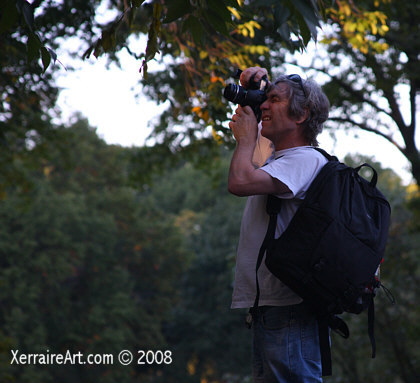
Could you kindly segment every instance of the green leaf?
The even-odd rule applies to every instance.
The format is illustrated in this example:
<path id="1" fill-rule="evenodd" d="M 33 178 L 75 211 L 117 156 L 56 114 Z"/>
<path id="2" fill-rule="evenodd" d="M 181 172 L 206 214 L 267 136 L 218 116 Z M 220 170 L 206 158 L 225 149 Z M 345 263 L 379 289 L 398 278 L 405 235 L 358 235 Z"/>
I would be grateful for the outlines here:
<path id="1" fill-rule="evenodd" d="M 154 58 L 155 54 L 159 52 L 158 47 L 159 49 L 158 42 L 158 38 L 160 34 L 161 24 L 160 20 L 162 12 L 162 5 L 155 2 L 153 10 L 153 16 L 151 24 L 149 30 L 147 43 L 145 55 L 145 60 L 144 58 L 140 72 L 143 68 L 143 72 L 145 79 L 147 76 L 147 62 Z"/>
<path id="2" fill-rule="evenodd" d="M 317 8 L 313 8 L 313 7 L 317 5 L 313 4 L 312 3 L 312 7 L 308 5 L 306 1 L 302 0 L 294 0 L 293 3 L 294 6 L 300 14 L 304 17 L 306 21 L 311 23 L 316 26 L 320 26 L 320 17 Z"/>
<path id="3" fill-rule="evenodd" d="M 178 19 L 187 14 L 191 13 L 193 9 L 189 0 L 171 0 L 167 7 L 167 9 L 166 16 L 162 23 L 169 23 L 174 21 Z"/>
<path id="4" fill-rule="evenodd" d="M 326 5 L 323 0 L 311 0 L 312 5 L 314 8 L 318 8 L 320 16 L 321 16 L 324 21 L 325 21 L 327 17 L 326 12 Z"/>
<path id="5" fill-rule="evenodd" d="M 33 61 L 34 59 L 39 57 L 39 54 L 41 46 L 42 45 L 40 40 L 37 34 L 33 33 L 29 33 L 28 37 L 27 46 L 27 55 L 28 61 L 29 63 Z"/>
<path id="6" fill-rule="evenodd" d="M 102 42 L 101 38 L 95 45 L 94 52 L 93 50 L 93 55 L 97 58 L 103 53 Z"/>
<path id="7" fill-rule="evenodd" d="M 237 0 L 221 0 L 222 3 L 227 7 L 229 6 L 234 7 L 238 7 L 238 3 Z"/>
<path id="8" fill-rule="evenodd" d="M 289 9 L 283 5 L 279 3 L 278 2 L 275 6 L 274 11 L 274 18 L 278 26 L 279 27 L 285 23 L 288 19 L 289 18 L 291 13 Z"/>
<path id="9" fill-rule="evenodd" d="M 136 7 L 140 7 L 145 0 L 132 0 L 132 6 L 138 8 Z"/>
<path id="10" fill-rule="evenodd" d="M 196 45 L 199 46 L 202 44 L 202 39 L 204 34 L 204 30 L 202 24 L 195 16 L 190 15 L 185 21 L 183 24 L 183 32 L 189 31 Z"/>
<path id="11" fill-rule="evenodd" d="M 278 25 L 281 25 L 287 21 L 290 16 L 291 13 L 289 9 L 281 4 L 279 3 L 275 5 L 274 12 L 274 18 Z"/>
<path id="12" fill-rule="evenodd" d="M 310 33 L 315 41 L 317 41 L 317 36 L 318 32 L 317 29 L 317 25 L 314 24 L 305 18 L 304 17 L 307 26 L 310 32 Z"/>
<path id="13" fill-rule="evenodd" d="M 96 46 L 92 45 L 83 53 L 82 58 L 83 60 L 87 58 L 89 58 L 95 47 Z"/>
<path id="14" fill-rule="evenodd" d="M 102 45 L 104 52 L 107 52 L 111 50 L 115 45 L 115 34 L 111 32 L 113 31 L 107 30 L 106 30 L 102 32 L 102 37 L 101 39 Z"/>
<path id="15" fill-rule="evenodd" d="M 227 8 L 225 1 L 215 0 L 208 0 L 207 3 L 208 9 L 212 12 L 217 14 L 219 18 L 223 20 L 226 23 L 231 22 L 232 17 L 231 13 Z"/>
<path id="16" fill-rule="evenodd" d="M 283 39 L 284 41 L 288 42 L 290 39 L 290 28 L 288 24 L 286 23 L 282 23 L 284 24 L 281 24 L 277 31 L 278 31 L 280 35 Z"/>
<path id="17" fill-rule="evenodd" d="M 0 33 L 10 30 L 17 21 L 18 19 L 18 11 L 16 6 L 14 2 L 12 1 L 8 1 L 7 3 L 3 4 L 1 9 L 0 26 Z"/>
<path id="18" fill-rule="evenodd" d="M 32 6 L 26 1 L 24 1 L 21 6 L 21 9 L 20 9 L 24 17 L 24 19 L 26 23 L 30 30 L 31 31 L 33 30 L 34 24 L 34 12 Z"/>
<path id="19" fill-rule="evenodd" d="M 57 54 L 52 49 L 47 47 L 46 49 L 47 49 L 50 54 L 54 64 L 56 63 L 57 59 Z"/>
<path id="20" fill-rule="evenodd" d="M 303 40 L 304 47 L 305 45 L 306 47 L 311 38 L 311 32 L 308 27 L 307 24 L 306 20 L 304 18 L 301 14 L 298 14 L 297 17 L 298 22 L 299 26 L 300 33 Z M 314 37 L 315 41 L 316 39 L 316 35 Z M 315 32 L 316 33 L 316 29 Z"/>
<path id="21" fill-rule="evenodd" d="M 214 29 L 218 32 L 228 37 L 229 33 L 227 26 L 226 27 L 226 22 L 219 17 L 218 14 L 211 10 L 208 10 L 204 15 L 205 18 Z"/>
<path id="22" fill-rule="evenodd" d="M 148 39 L 146 49 L 146 53 L 145 57 L 146 61 L 148 61 L 154 58 L 155 54 L 159 52 L 158 49 L 158 37 L 160 34 L 160 27 L 161 29 L 160 19 L 162 11 L 162 6 L 156 2 L 154 5 L 152 22 L 149 30 Z"/>
<path id="23" fill-rule="evenodd" d="M 258 7 L 271 7 L 273 4 L 273 0 L 255 0 L 252 4 Z"/>
<path id="24" fill-rule="evenodd" d="M 44 69 L 43 72 L 45 73 L 46 70 L 50 64 L 51 60 L 51 55 L 49 51 L 46 47 L 42 46 L 40 49 L 41 53 L 41 57 Z"/>

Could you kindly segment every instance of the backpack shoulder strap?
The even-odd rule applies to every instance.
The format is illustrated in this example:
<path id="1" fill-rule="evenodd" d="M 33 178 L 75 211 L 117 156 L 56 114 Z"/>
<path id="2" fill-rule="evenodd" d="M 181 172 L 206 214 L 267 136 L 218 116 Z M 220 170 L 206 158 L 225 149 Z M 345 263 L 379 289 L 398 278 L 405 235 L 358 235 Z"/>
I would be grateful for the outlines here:
<path id="1" fill-rule="evenodd" d="M 267 196 L 266 210 L 269 217 L 269 222 L 266 234 L 264 239 L 261 245 L 258 256 L 256 266 L 256 295 L 253 307 L 255 308 L 258 307 L 260 292 L 258 278 L 258 271 L 263 259 L 265 253 L 267 249 L 274 240 L 277 220 L 277 216 L 280 211 L 281 207 L 281 199 L 272 195 Z"/>
<path id="2" fill-rule="evenodd" d="M 318 147 L 314 147 L 312 148 L 319 152 L 323 155 L 329 160 L 327 161 L 338 161 L 338 158 L 335 156 L 330 155 L 330 154 L 323 149 L 322 149 Z"/>

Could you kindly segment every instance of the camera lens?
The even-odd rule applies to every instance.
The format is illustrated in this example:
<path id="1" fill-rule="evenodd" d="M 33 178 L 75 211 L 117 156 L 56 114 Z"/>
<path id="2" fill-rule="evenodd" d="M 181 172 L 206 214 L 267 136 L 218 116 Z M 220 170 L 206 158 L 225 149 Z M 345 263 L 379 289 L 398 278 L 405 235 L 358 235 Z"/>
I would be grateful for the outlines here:
<path id="1" fill-rule="evenodd" d="M 254 112 L 258 122 L 260 121 L 261 117 L 261 113 L 260 106 L 266 99 L 266 92 L 268 80 L 266 77 L 253 87 L 251 89 L 247 90 L 241 86 L 236 84 L 230 84 L 225 87 L 223 94 L 224 98 L 233 103 L 238 104 L 242 106 L 250 106 Z"/>
<path id="2" fill-rule="evenodd" d="M 246 99 L 246 95 L 247 91 L 242 87 L 236 84 L 230 84 L 225 88 L 224 92 L 224 96 L 227 100 L 232 102 L 236 104 L 242 104 L 244 103 Z"/>

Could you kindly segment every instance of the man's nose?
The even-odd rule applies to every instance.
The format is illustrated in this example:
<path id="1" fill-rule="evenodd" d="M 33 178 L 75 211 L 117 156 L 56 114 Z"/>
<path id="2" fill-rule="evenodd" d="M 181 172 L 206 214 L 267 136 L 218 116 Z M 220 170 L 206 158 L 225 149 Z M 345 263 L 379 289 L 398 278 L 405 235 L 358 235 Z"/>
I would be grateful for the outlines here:
<path id="1" fill-rule="evenodd" d="M 268 108 L 268 104 L 267 100 L 265 101 L 260 105 L 260 109 L 263 110 L 267 110 Z"/>

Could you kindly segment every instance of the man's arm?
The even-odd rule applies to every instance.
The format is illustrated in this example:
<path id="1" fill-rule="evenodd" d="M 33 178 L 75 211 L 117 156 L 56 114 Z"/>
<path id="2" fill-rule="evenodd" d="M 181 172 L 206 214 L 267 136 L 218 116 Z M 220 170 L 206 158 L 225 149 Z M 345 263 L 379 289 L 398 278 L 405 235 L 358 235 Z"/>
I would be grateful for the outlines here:
<path id="1" fill-rule="evenodd" d="M 240 196 L 246 196 L 262 194 L 277 194 L 290 193 L 289 188 L 283 183 L 277 179 L 272 177 L 267 173 L 260 169 L 255 169 L 252 163 L 252 158 L 256 143 L 258 130 L 255 116 L 251 108 L 247 106 L 238 108 L 229 125 L 237 142 L 237 146 L 232 157 L 229 173 L 228 184 L 228 190 L 233 194 Z"/>

